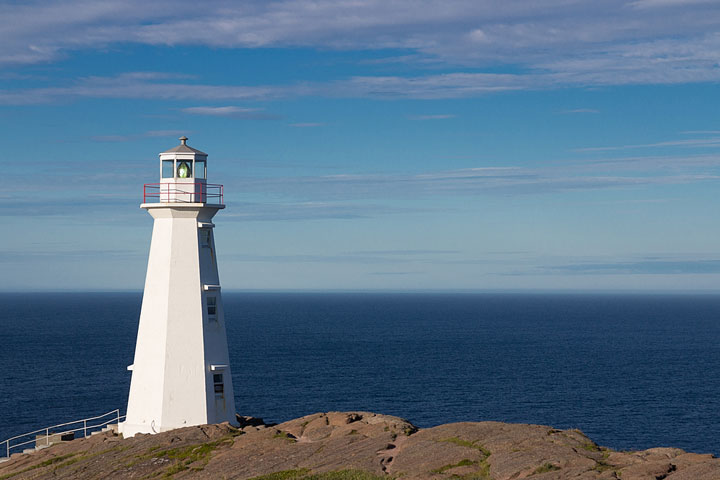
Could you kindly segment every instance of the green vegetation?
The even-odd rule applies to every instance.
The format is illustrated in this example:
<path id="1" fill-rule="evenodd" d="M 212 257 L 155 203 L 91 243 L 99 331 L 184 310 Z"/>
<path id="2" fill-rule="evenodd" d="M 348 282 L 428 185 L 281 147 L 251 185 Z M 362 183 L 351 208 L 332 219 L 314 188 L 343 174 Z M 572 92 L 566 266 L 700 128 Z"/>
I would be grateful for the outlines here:
<path id="1" fill-rule="evenodd" d="M 164 473 L 164 477 L 170 477 L 176 473 L 192 468 L 194 470 L 202 470 L 209 461 L 210 455 L 219 445 L 228 441 L 227 437 L 216 441 L 202 444 L 159 451 L 153 456 L 161 457 L 165 457 L 172 460 L 178 460 L 179 462 L 167 468 Z M 189 467 L 198 461 L 201 465 Z"/>
<path id="2" fill-rule="evenodd" d="M 20 471 L 0 476 L 0 480 L 5 480 L 29 471 L 39 468 L 41 468 L 57 464 L 78 454 L 76 453 L 72 453 L 70 454 L 64 455 L 52 458 L 35 465 L 31 466 Z"/>
<path id="3" fill-rule="evenodd" d="M 291 435 L 286 432 L 279 431 L 273 435 L 273 438 L 277 438 L 292 442 L 296 441 L 294 436 Z"/>
<path id="4" fill-rule="evenodd" d="M 360 433 L 357 430 L 353 429 L 346 435 L 357 435 Z"/>
<path id="5" fill-rule="evenodd" d="M 259 476 L 251 478 L 250 480 L 289 480 L 302 479 L 307 478 L 307 474 L 309 473 L 309 469 L 295 469 L 291 470 L 286 470 L 264 475 Z"/>
<path id="6" fill-rule="evenodd" d="M 589 441 L 581 445 L 581 448 L 587 451 L 600 451 L 600 447 L 592 441 Z"/>
<path id="7" fill-rule="evenodd" d="M 478 449 L 485 457 L 489 457 L 492 453 L 486 449 L 476 441 L 472 442 L 471 441 L 463 440 L 458 437 L 452 437 L 440 440 L 440 442 L 446 442 L 451 443 L 468 448 Z"/>
<path id="8" fill-rule="evenodd" d="M 478 466 L 478 471 L 472 474 L 467 475 L 457 478 L 462 478 L 463 480 L 482 479 L 490 479 L 490 466 L 488 459 L 492 453 L 476 441 L 470 441 L 461 439 L 458 437 L 450 437 L 445 439 L 440 440 L 440 442 L 445 442 L 452 443 L 456 445 L 477 450 L 482 454 L 481 459 L 475 462 Z"/>
<path id="9" fill-rule="evenodd" d="M 544 464 L 537 468 L 533 473 L 533 475 L 538 474 L 540 474 L 553 471 L 560 470 L 560 467 L 550 463 L 544 463 Z"/>
<path id="10" fill-rule="evenodd" d="M 136 456 L 135 460 L 125 464 L 126 468 L 132 467 L 148 459 L 163 457 L 177 462 L 160 472 L 152 476 L 162 475 L 166 478 L 170 478 L 175 474 L 188 469 L 198 471 L 203 470 L 209 461 L 211 455 L 214 450 L 223 445 L 232 445 L 234 436 L 235 437 L 244 433 L 239 430 L 233 430 L 230 434 L 212 442 L 191 445 L 172 449 L 160 450 L 161 446 L 155 446 L 148 449 L 144 454 Z"/>
<path id="11" fill-rule="evenodd" d="M 434 470 L 432 470 L 432 473 L 442 473 L 453 468 L 464 466 L 471 466 L 476 464 L 479 462 L 466 459 L 464 459 L 459 462 L 455 464 L 449 464 Z"/>
<path id="12" fill-rule="evenodd" d="M 480 468 L 477 473 L 478 476 L 472 477 L 474 479 L 490 479 L 490 466 L 487 460 L 487 456 L 482 460 L 481 460 L 479 464 Z"/>
<path id="13" fill-rule="evenodd" d="M 616 468 L 614 466 L 610 465 L 603 461 L 598 461 L 595 466 L 592 470 L 599 472 L 602 472 Z"/>

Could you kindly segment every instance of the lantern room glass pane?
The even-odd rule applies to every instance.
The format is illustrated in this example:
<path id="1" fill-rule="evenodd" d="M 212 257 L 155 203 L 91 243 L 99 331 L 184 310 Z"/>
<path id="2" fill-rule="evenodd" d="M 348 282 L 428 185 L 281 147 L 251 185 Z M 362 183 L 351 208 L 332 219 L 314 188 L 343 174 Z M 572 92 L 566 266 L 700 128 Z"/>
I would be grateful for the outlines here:
<path id="1" fill-rule="evenodd" d="M 162 178 L 173 178 L 174 176 L 174 164 L 173 166 L 174 161 L 172 160 L 163 160 L 162 163 Z"/>
<path id="2" fill-rule="evenodd" d="M 203 160 L 196 160 L 195 163 L 195 178 L 201 179 L 205 179 L 206 177 L 206 162 Z"/>
<path id="3" fill-rule="evenodd" d="M 192 178 L 192 161 L 188 160 L 177 160 L 177 178 L 185 179 L 186 178 Z"/>

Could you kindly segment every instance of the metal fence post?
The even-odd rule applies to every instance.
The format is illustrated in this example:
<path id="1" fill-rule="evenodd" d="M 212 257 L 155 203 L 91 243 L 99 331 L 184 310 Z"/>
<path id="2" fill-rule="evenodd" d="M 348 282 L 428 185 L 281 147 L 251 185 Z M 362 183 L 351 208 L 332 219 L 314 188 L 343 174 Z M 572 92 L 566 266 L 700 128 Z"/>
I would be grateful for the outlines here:
<path id="1" fill-rule="evenodd" d="M 84 437 L 87 437 L 87 420 L 83 420 L 84 426 Z"/>

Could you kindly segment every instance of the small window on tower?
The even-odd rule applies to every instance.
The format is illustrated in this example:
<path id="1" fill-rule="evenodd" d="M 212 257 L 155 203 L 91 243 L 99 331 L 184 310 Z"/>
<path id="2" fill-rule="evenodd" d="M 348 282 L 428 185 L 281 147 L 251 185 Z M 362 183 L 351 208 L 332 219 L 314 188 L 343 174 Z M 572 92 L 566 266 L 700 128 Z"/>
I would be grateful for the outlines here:
<path id="1" fill-rule="evenodd" d="M 202 247 L 210 247 L 210 241 L 211 233 L 210 229 L 201 229 L 200 232 L 200 243 Z"/>
<path id="2" fill-rule="evenodd" d="M 207 308 L 208 320 L 217 321 L 217 298 L 213 296 L 207 296 Z"/>
<path id="3" fill-rule="evenodd" d="M 216 397 L 224 398 L 224 386 L 223 373 L 216 374 L 218 373 L 214 374 L 213 375 L 214 390 Z"/>
<path id="4" fill-rule="evenodd" d="M 173 178 L 174 176 L 174 167 L 173 165 L 174 161 L 172 160 L 163 160 L 162 163 L 162 178 Z"/>

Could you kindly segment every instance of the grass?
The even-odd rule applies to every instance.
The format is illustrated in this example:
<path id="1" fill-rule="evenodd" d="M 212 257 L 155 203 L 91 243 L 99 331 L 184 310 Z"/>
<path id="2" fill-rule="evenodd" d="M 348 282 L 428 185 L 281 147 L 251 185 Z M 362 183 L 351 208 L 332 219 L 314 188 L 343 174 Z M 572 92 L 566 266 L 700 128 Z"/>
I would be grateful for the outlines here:
<path id="1" fill-rule="evenodd" d="M 441 467 L 437 469 L 431 471 L 431 473 L 442 473 L 453 468 L 464 466 L 471 466 L 476 464 L 479 462 L 468 459 L 464 459 L 459 462 L 455 464 L 449 464 Z"/>
<path id="2" fill-rule="evenodd" d="M 470 441 L 461 439 L 458 437 L 450 437 L 439 441 L 454 444 L 460 446 L 477 450 L 482 454 L 482 458 L 479 461 L 475 462 L 479 467 L 478 471 L 472 474 L 460 477 L 464 479 L 486 479 L 490 478 L 490 466 L 488 459 L 492 453 L 476 441 Z"/>
<path id="3" fill-rule="evenodd" d="M 0 476 L 0 480 L 5 480 L 38 468 L 41 468 L 57 464 L 78 454 L 76 453 L 68 454 L 52 458 L 35 465 L 31 466 L 20 471 Z"/>
<path id="4" fill-rule="evenodd" d="M 602 472 L 616 468 L 615 466 L 610 465 L 603 461 L 598 461 L 595 466 L 592 470 L 599 472 Z"/>
<path id="5" fill-rule="evenodd" d="M 197 467 L 191 467 L 195 470 L 202 470 L 207 463 L 212 452 L 221 444 L 227 442 L 226 438 L 212 442 L 173 449 L 158 451 L 152 456 L 161 457 L 165 457 L 172 460 L 177 460 L 179 462 L 167 468 L 164 473 L 164 477 L 170 477 L 175 474 L 191 468 L 190 465 L 197 462 L 201 462 L 203 466 Z"/>
<path id="6" fill-rule="evenodd" d="M 560 470 L 560 467 L 550 463 L 544 463 L 544 464 L 537 468 L 533 473 L 533 475 L 539 474 Z"/>
<path id="7" fill-rule="evenodd" d="M 293 442 L 296 441 L 295 437 L 290 435 L 286 432 L 279 431 L 273 435 L 273 438 L 283 439 L 287 441 Z"/>
<path id="8" fill-rule="evenodd" d="M 600 447 L 596 444 L 593 442 L 589 441 L 581 445 L 581 448 L 587 451 L 600 451 Z"/>
<path id="9" fill-rule="evenodd" d="M 264 475 L 253 477 L 248 480 L 290 480 L 301 479 L 306 478 L 309 471 L 308 469 L 295 469 L 291 470 L 286 470 Z"/>
<path id="10" fill-rule="evenodd" d="M 155 446 L 148 449 L 145 454 L 137 455 L 135 460 L 125 465 L 126 468 L 134 466 L 143 461 L 152 458 L 158 458 L 163 457 L 177 462 L 168 467 L 163 471 L 158 472 L 152 476 L 161 475 L 166 478 L 170 478 L 177 473 L 191 469 L 197 471 L 203 470 L 209 461 L 213 451 L 222 445 L 227 444 L 232 444 L 234 437 L 244 433 L 238 430 L 232 432 L 216 441 L 163 450 L 159 446 Z M 190 466 L 197 463 L 199 465 Z"/>
<path id="11" fill-rule="evenodd" d="M 458 437 L 452 437 L 444 439 L 438 441 L 443 442 L 452 443 L 456 445 L 479 450 L 485 457 L 489 457 L 491 454 L 491 452 L 475 441 L 474 442 L 463 440 Z"/>

